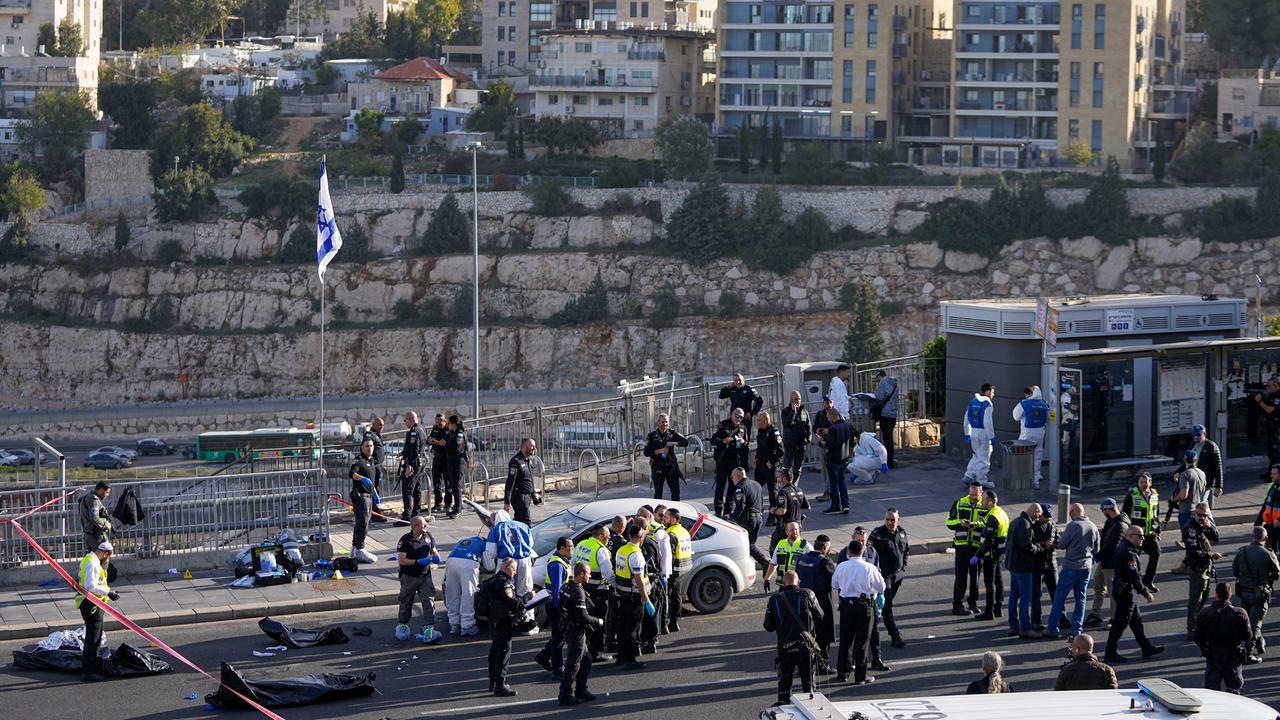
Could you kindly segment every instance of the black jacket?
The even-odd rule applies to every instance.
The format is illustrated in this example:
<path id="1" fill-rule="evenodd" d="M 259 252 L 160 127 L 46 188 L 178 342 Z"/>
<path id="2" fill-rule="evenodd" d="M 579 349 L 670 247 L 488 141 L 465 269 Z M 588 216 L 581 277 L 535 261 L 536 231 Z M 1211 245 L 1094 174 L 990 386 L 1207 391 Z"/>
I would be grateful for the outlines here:
<path id="1" fill-rule="evenodd" d="M 1212 563 L 1211 553 L 1213 544 L 1219 542 L 1219 534 L 1212 522 L 1202 527 L 1194 518 L 1182 529 L 1182 540 L 1185 546 L 1185 553 L 1184 564 L 1190 568 L 1208 568 Z"/>
<path id="2" fill-rule="evenodd" d="M 733 491 L 729 517 L 741 526 L 746 527 L 752 520 L 751 515 L 755 515 L 758 520 L 763 515 L 765 508 L 760 484 L 748 476 Z"/>
<path id="3" fill-rule="evenodd" d="M 1127 538 L 1123 538 L 1119 543 L 1115 551 L 1113 560 L 1115 572 L 1112 588 L 1113 597 L 1132 592 L 1136 589 L 1142 588 L 1145 593 L 1145 586 L 1142 574 L 1140 555 L 1140 548 L 1134 546 L 1129 543 Z"/>
<path id="4" fill-rule="evenodd" d="M 1206 653 L 1231 657 L 1237 653 L 1240 645 L 1251 638 L 1251 624 L 1244 610 L 1216 599 L 1212 604 L 1202 609 L 1197 616 L 1194 637 L 1196 644 Z"/>
<path id="5" fill-rule="evenodd" d="M 749 440 L 748 427 L 744 422 L 735 426 L 730 418 L 721 422 L 712 437 L 713 452 L 717 468 L 730 469 L 741 467 L 745 469 L 749 467 Z"/>
<path id="6" fill-rule="evenodd" d="M 1056 567 L 1055 552 L 1046 549 L 1045 544 L 1049 542 L 1057 543 L 1060 538 L 1060 534 L 1055 523 L 1051 520 L 1032 523 L 1031 525 L 1033 543 L 1040 547 L 1041 551 L 1037 556 L 1037 572 L 1042 574 L 1055 572 Z"/>
<path id="7" fill-rule="evenodd" d="M 823 617 L 823 612 L 813 592 L 809 590 L 796 587 L 788 586 L 768 598 L 767 607 L 763 625 L 766 631 L 776 633 L 779 651 L 789 651 L 808 652 L 808 648 L 801 638 L 801 632 L 814 633 L 816 621 Z"/>
<path id="8" fill-rule="evenodd" d="M 146 518 L 146 514 L 135 491 L 132 486 L 126 486 L 117 502 L 112 515 L 124 526 L 132 526 L 140 523 Z"/>
<path id="9" fill-rule="evenodd" d="M 368 479 L 376 484 L 378 477 L 378 469 L 373 458 L 367 458 L 359 454 L 349 469 L 349 477 L 352 482 L 352 490 L 358 493 L 368 494 L 372 490 L 362 482 L 355 479 L 357 474 Z"/>
<path id="10" fill-rule="evenodd" d="M 373 458 L 378 465 L 382 465 L 385 459 L 385 447 L 380 433 L 370 429 L 365 432 L 362 438 L 362 443 L 367 440 L 372 440 L 373 444 Z"/>
<path id="11" fill-rule="evenodd" d="M 757 470 L 769 469 L 769 465 L 775 470 L 785 454 L 782 444 L 782 433 L 774 426 L 770 424 L 767 428 L 757 430 L 756 441 L 755 465 Z"/>
<path id="12" fill-rule="evenodd" d="M 508 471 L 504 488 L 504 503 L 509 503 L 518 495 L 531 495 L 535 493 L 535 484 L 533 471 L 528 458 L 521 452 L 516 453 L 508 462 Z"/>
<path id="13" fill-rule="evenodd" d="M 569 581 L 564 584 L 561 590 L 560 605 L 561 620 L 566 635 L 582 637 L 592 627 L 602 624 L 601 620 L 590 615 L 591 605 L 591 599 L 585 588 L 575 582 Z"/>
<path id="14" fill-rule="evenodd" d="M 1113 517 L 1106 520 L 1100 534 L 1100 547 L 1098 555 L 1095 559 L 1099 562 L 1102 568 L 1111 569 L 1115 567 L 1116 550 L 1130 523 L 1128 516 L 1122 512 Z"/>
<path id="15" fill-rule="evenodd" d="M 429 440 L 445 442 L 445 445 L 438 445 L 430 444 L 433 456 L 433 459 L 442 459 L 446 452 L 446 448 L 449 437 L 449 431 L 447 427 L 432 426 L 428 436 Z"/>
<path id="16" fill-rule="evenodd" d="M 852 426 L 846 421 L 841 419 L 830 426 L 824 439 L 825 456 L 828 463 L 838 463 L 847 460 L 849 456 L 849 443 L 854 434 Z"/>
<path id="17" fill-rule="evenodd" d="M 523 610 L 524 602 L 516 593 L 512 579 L 500 572 L 493 576 L 487 587 L 490 594 L 490 621 L 515 619 Z"/>
<path id="18" fill-rule="evenodd" d="M 881 573 L 887 582 L 891 582 L 904 576 L 907 568 L 910 550 L 907 532 L 900 525 L 894 532 L 890 532 L 885 526 L 881 525 L 872 530 L 868 536 L 869 543 L 876 551 L 880 559 L 879 566 Z"/>
<path id="19" fill-rule="evenodd" d="M 773 509 L 783 508 L 785 513 L 781 515 L 773 514 L 777 518 L 779 529 L 784 528 L 787 523 L 794 522 L 803 523 L 803 510 L 807 508 L 808 502 L 802 490 L 792 484 L 781 488 L 777 491 Z"/>
<path id="20" fill-rule="evenodd" d="M 730 403 L 730 415 L 734 409 L 742 409 L 748 419 L 758 413 L 763 405 L 763 399 L 756 390 L 749 385 L 744 384 L 741 388 L 726 386 L 721 389 L 718 395 L 719 399 L 728 399 Z"/>
<path id="21" fill-rule="evenodd" d="M 802 404 L 797 412 L 790 404 L 781 411 L 781 422 L 784 442 L 789 445 L 802 444 L 807 444 L 812 433 L 812 424 L 808 410 Z"/>
<path id="22" fill-rule="evenodd" d="M 674 442 L 676 447 L 687 447 L 689 443 L 687 438 L 674 430 L 669 429 L 664 433 L 655 430 L 646 435 L 646 444 L 643 451 L 644 456 L 649 457 L 653 468 L 661 467 L 668 469 L 679 466 L 675 454 L 669 450 L 665 455 L 657 455 L 658 451 L 666 447 L 668 442 Z"/>
<path id="23" fill-rule="evenodd" d="M 1223 479 L 1224 473 L 1221 452 L 1219 447 L 1214 441 L 1206 439 L 1196 460 L 1196 465 L 1205 475 L 1207 489 L 1223 489 Z M 1174 478 L 1188 467 L 1185 463 L 1180 463 L 1175 473 Z"/>
<path id="24" fill-rule="evenodd" d="M 406 432 L 401 458 L 401 465 L 414 467 L 415 472 L 421 468 L 423 456 L 426 448 L 425 435 L 421 425 L 415 425 Z"/>

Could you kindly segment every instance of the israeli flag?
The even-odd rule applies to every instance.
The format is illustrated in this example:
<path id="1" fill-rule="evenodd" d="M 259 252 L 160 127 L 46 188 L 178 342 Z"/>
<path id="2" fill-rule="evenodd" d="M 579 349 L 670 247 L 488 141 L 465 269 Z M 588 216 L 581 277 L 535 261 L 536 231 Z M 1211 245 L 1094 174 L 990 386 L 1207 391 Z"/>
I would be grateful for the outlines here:
<path id="1" fill-rule="evenodd" d="M 319 279 L 323 281 L 325 270 L 342 246 L 342 240 L 333 209 L 329 190 L 325 160 L 322 158 L 321 172 L 319 183 L 319 193 L 317 231 L 317 258 Z"/>

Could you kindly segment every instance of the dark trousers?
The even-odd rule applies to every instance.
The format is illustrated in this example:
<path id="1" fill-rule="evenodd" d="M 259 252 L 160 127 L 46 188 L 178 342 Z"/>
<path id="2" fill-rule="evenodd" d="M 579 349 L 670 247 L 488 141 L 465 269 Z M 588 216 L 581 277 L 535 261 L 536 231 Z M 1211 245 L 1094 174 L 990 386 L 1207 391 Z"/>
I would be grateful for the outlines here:
<path id="1" fill-rule="evenodd" d="M 616 620 L 617 634 L 617 659 L 622 662 L 635 662 L 639 656 L 640 633 L 641 619 L 644 613 L 644 607 L 638 592 L 618 592 L 617 597 L 617 616 Z"/>
<path id="2" fill-rule="evenodd" d="M 679 627 L 679 620 L 682 615 L 684 590 L 681 574 L 677 572 L 673 572 L 669 579 L 666 596 L 667 603 L 666 608 L 666 623 L 669 631 L 677 631 Z"/>
<path id="3" fill-rule="evenodd" d="M 400 482 L 402 491 L 403 513 L 409 516 L 420 514 L 422 507 L 424 473 L 421 468 L 413 468 L 413 475 L 407 475 L 406 470 L 413 466 L 403 465 L 400 472 Z"/>
<path id="4" fill-rule="evenodd" d="M 442 498 L 446 491 L 446 461 L 442 454 L 433 454 L 431 466 L 431 489 L 434 507 L 443 507 Z"/>
<path id="5" fill-rule="evenodd" d="M 490 622 L 491 635 L 492 639 L 488 655 L 489 680 L 500 685 L 505 684 L 511 653 L 514 630 L 514 621 L 511 617 Z"/>
<path id="6" fill-rule="evenodd" d="M 714 513 L 718 515 L 722 514 L 729 498 L 731 498 L 731 492 L 729 489 L 729 478 L 734 467 L 717 464 L 715 473 L 713 507 Z"/>
<path id="7" fill-rule="evenodd" d="M 599 585 L 592 585 L 587 587 L 591 601 L 590 614 L 604 621 L 604 625 L 598 630 L 587 633 L 587 638 L 590 651 L 594 654 L 603 653 L 605 649 L 605 641 L 610 625 L 610 609 L 612 605 L 611 594 L 607 587 Z"/>
<path id="8" fill-rule="evenodd" d="M 1246 612 L 1249 618 L 1251 626 L 1251 634 L 1250 645 L 1252 653 L 1256 655 L 1264 654 L 1265 646 L 1262 628 L 1265 617 L 1269 609 L 1271 593 L 1270 587 L 1261 589 L 1253 588 L 1243 588 L 1237 585 L 1237 594 L 1241 602 L 1241 606 Z"/>
<path id="9" fill-rule="evenodd" d="M 1051 602 L 1056 594 L 1057 582 L 1057 574 L 1054 567 L 1042 567 L 1033 572 L 1032 583 L 1033 600 L 1032 605 L 1032 619 L 1033 625 L 1041 625 L 1043 618 L 1041 595 L 1042 588 L 1047 591 Z M 1051 633 L 1055 630 L 1050 628 Z"/>
<path id="10" fill-rule="evenodd" d="M 546 606 L 546 616 L 550 631 L 550 637 L 544 647 L 537 655 L 535 661 L 547 660 L 554 669 L 560 670 L 563 664 L 564 658 L 562 649 L 564 642 L 563 630 L 561 622 L 561 610 L 558 605 L 548 602 Z"/>
<path id="11" fill-rule="evenodd" d="M 895 621 L 893 611 L 893 602 L 903 581 L 902 578 L 896 577 L 892 579 L 886 579 L 886 590 L 884 594 L 885 600 L 884 606 L 882 610 L 882 620 L 887 631 L 892 639 L 897 639 L 901 637 L 900 631 Z"/>
<path id="12" fill-rule="evenodd" d="M 101 662 L 98 656 L 101 643 L 103 628 L 103 612 L 86 598 L 81 604 L 79 610 L 85 625 L 85 634 L 81 659 L 82 665 L 81 674 L 102 674 Z"/>
<path id="13" fill-rule="evenodd" d="M 1160 543 L 1158 534 L 1153 533 L 1145 536 L 1141 551 L 1147 555 L 1147 559 L 1146 566 L 1144 570 L 1143 580 L 1147 587 L 1152 587 L 1155 576 L 1158 570 L 1158 564 L 1161 554 Z"/>
<path id="14" fill-rule="evenodd" d="M 976 608 L 978 593 L 978 568 L 968 562 L 976 553 L 976 548 L 972 546 L 955 547 L 955 575 L 953 589 L 953 606 L 961 606 L 965 598 L 966 582 L 968 587 L 967 603 L 970 608 Z"/>
<path id="15" fill-rule="evenodd" d="M 840 604 L 840 641 L 836 672 L 841 676 L 848 675 L 852 666 L 855 681 L 863 681 L 867 674 L 867 659 L 868 645 L 872 630 L 874 618 L 874 608 L 870 600 L 842 600 Z"/>
<path id="16" fill-rule="evenodd" d="M 461 512 L 463 467 L 459 462 L 446 467 L 445 476 L 445 487 L 443 505 L 452 513 Z"/>
<path id="17" fill-rule="evenodd" d="M 571 630 L 566 638 L 559 695 L 560 700 L 576 696 L 582 697 L 587 691 L 587 685 L 593 662 L 588 646 L 588 631 L 584 628 Z"/>
<path id="18" fill-rule="evenodd" d="M 790 443 L 784 442 L 784 455 L 782 467 L 790 470 L 793 484 L 798 487 L 801 474 L 805 458 L 807 443 L 803 442 Z"/>
<path id="19" fill-rule="evenodd" d="M 778 701 L 785 704 L 789 702 L 794 679 L 794 673 L 799 670 L 803 693 L 812 693 L 813 673 L 813 655 L 806 649 L 789 651 L 779 651 L 778 662 Z"/>
<path id="20" fill-rule="evenodd" d="M 775 470 L 765 467 L 762 465 L 757 465 L 754 474 L 754 479 L 763 487 L 767 489 L 769 498 L 769 507 L 772 508 L 777 498 L 777 474 Z"/>
<path id="21" fill-rule="evenodd" d="M 1238 653 L 1233 648 L 1223 652 L 1210 649 L 1206 658 L 1206 663 L 1204 675 L 1204 688 L 1212 690 L 1220 690 L 1225 683 L 1227 693 L 1240 694 L 1244 681 L 1241 660 Z"/>
<path id="22" fill-rule="evenodd" d="M 661 630 L 665 629 L 665 615 L 666 599 L 665 590 L 661 587 L 659 579 L 655 578 L 649 594 L 649 600 L 655 607 L 655 613 L 651 616 L 644 612 L 641 617 L 641 626 L 640 641 L 642 648 L 656 646 L 657 638 Z"/>
<path id="23" fill-rule="evenodd" d="M 617 653 L 619 648 L 618 633 L 618 620 L 620 611 L 618 602 L 619 592 L 611 587 L 607 592 L 607 607 L 606 624 L 604 630 L 603 646 L 605 652 Z"/>
<path id="24" fill-rule="evenodd" d="M 679 472 L 667 465 L 661 465 L 651 464 L 651 473 L 655 500 L 661 500 L 664 485 L 668 488 L 671 501 L 680 501 L 680 483 Z"/>
<path id="25" fill-rule="evenodd" d="M 1125 592 L 1114 592 L 1115 611 L 1108 637 L 1106 649 L 1106 655 L 1113 655 L 1117 654 L 1118 643 L 1127 628 L 1131 629 L 1136 640 L 1141 648 L 1145 651 L 1152 647 L 1146 636 L 1143 622 L 1140 611 L 1136 604 L 1136 596 L 1132 590 Z"/>
<path id="26" fill-rule="evenodd" d="M 752 558 L 765 569 L 767 569 L 771 559 L 756 546 L 759 533 L 762 526 L 762 519 L 760 515 L 756 513 L 747 513 L 743 521 L 738 523 L 742 527 L 747 531 L 749 543 L 749 552 Z"/>
<path id="27" fill-rule="evenodd" d="M 399 579 L 400 585 L 398 596 L 398 624 L 409 624 L 415 602 L 420 602 L 425 625 L 434 627 L 434 599 L 436 591 L 429 569 L 420 576 L 401 575 Z"/>
<path id="28" fill-rule="evenodd" d="M 888 460 L 888 464 L 891 468 L 895 466 L 895 445 L 894 432 L 896 424 L 896 417 L 892 417 L 882 416 L 879 422 L 880 433 L 878 438 L 885 447 L 887 452 Z"/>
<path id="29" fill-rule="evenodd" d="M 1005 594 L 1004 581 L 999 557 L 988 555 L 980 561 L 986 598 L 986 609 L 993 611 L 1003 607 Z M 1035 603 L 1032 608 L 1037 608 L 1040 603 Z"/>
<path id="30" fill-rule="evenodd" d="M 512 511 L 512 519 L 524 523 L 529 526 L 533 525 L 531 518 L 532 495 L 525 493 L 516 493 L 510 500 Z"/>
<path id="31" fill-rule="evenodd" d="M 370 494 L 357 492 L 353 489 L 348 496 L 353 506 L 354 522 L 353 527 L 352 548 L 356 550 L 363 549 L 372 512 L 372 498 Z"/>
<path id="32" fill-rule="evenodd" d="M 826 469 L 828 484 L 828 492 L 831 510 L 849 509 L 848 489 L 846 473 L 847 469 L 847 459 L 839 462 L 831 462 L 827 460 Z"/>
<path id="33" fill-rule="evenodd" d="M 881 648 L 881 634 L 880 632 L 881 618 L 873 612 L 873 619 L 871 632 L 869 636 L 869 654 L 873 665 L 882 661 Z"/>

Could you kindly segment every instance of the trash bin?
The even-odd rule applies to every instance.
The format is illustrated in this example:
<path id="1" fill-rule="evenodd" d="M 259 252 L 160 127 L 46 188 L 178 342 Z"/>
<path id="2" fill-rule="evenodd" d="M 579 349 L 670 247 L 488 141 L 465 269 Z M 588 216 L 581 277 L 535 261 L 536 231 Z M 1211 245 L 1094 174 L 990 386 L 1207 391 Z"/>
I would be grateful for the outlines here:
<path id="1" fill-rule="evenodd" d="M 1007 490 L 1026 490 L 1031 488 L 1034 475 L 1034 444 L 1028 441 L 1015 440 L 1001 442 L 1004 451 L 1003 476 L 1003 488 Z"/>

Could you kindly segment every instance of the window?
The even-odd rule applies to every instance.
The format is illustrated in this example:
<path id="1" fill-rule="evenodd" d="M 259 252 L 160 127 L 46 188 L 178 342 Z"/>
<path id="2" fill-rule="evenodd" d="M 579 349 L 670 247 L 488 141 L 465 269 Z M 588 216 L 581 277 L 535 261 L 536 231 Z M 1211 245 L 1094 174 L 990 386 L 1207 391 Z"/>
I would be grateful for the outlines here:
<path id="1" fill-rule="evenodd" d="M 855 6 L 851 4 L 844 5 L 844 39 L 843 46 L 846 48 L 854 48 L 854 34 Z"/>
<path id="2" fill-rule="evenodd" d="M 615 103 L 612 97 L 608 97 L 602 96 L 597 99 L 598 106 L 611 106 Z"/>
<path id="3" fill-rule="evenodd" d="M 844 137 L 852 137 L 852 115 L 841 115 L 841 135 Z"/>
<path id="4" fill-rule="evenodd" d="M 1093 120 L 1091 124 L 1091 130 L 1092 134 L 1091 143 L 1091 150 L 1095 153 L 1100 153 L 1103 147 L 1102 138 L 1102 120 Z"/>
<path id="5" fill-rule="evenodd" d="M 844 60 L 842 64 L 842 102 L 847 104 L 852 103 L 853 87 L 853 77 L 854 69 L 852 60 Z"/>
<path id="6" fill-rule="evenodd" d="M 506 2 L 500 2 L 497 4 L 498 12 L 498 16 L 501 17 L 505 16 L 506 6 Z"/>
<path id="7" fill-rule="evenodd" d="M 1080 120 L 1071 119 L 1073 120 L 1069 120 L 1068 129 L 1068 138 L 1071 140 L 1079 140 Z"/>
<path id="8" fill-rule="evenodd" d="M 832 60 L 815 60 L 813 63 L 813 70 L 812 75 L 813 79 L 819 79 L 828 80 L 832 79 Z"/>
<path id="9" fill-rule="evenodd" d="M 1072 5 L 1071 16 L 1071 49 L 1081 49 L 1081 39 L 1083 11 L 1083 6 L 1079 4 Z"/>
<path id="10" fill-rule="evenodd" d="M 878 48 L 878 5 L 874 4 L 869 4 L 868 9 L 867 48 Z"/>
<path id="11" fill-rule="evenodd" d="M 510 17 L 517 17 L 517 4 L 516 0 L 511 0 L 508 4 L 509 8 L 508 12 Z"/>
<path id="12" fill-rule="evenodd" d="M 798 32 L 782 32 L 778 34 L 778 51 L 800 51 L 804 49 L 804 33 Z"/>
<path id="13" fill-rule="evenodd" d="M 606 21 L 611 22 L 617 20 L 617 8 L 612 6 L 608 7 L 595 6 L 593 9 L 593 19 L 597 21 Z M 547 16 L 544 21 L 551 22 L 551 16 L 550 5 L 548 4 Z"/>
<path id="14" fill-rule="evenodd" d="M 1095 4 L 1094 48 L 1100 50 L 1105 48 L 1105 12 L 1106 8 L 1105 4 Z"/>
<path id="15" fill-rule="evenodd" d="M 875 60 L 868 60 L 866 64 L 866 80 L 865 99 L 867 103 L 874 103 L 876 100 L 876 92 L 877 64 Z"/>
<path id="16" fill-rule="evenodd" d="M 559 98 L 558 94 L 551 94 L 549 97 L 549 103 L 554 106 L 559 104 Z"/>
<path id="17" fill-rule="evenodd" d="M 634 107 L 648 107 L 649 103 L 649 98 L 646 96 L 637 96 L 634 100 Z"/>
<path id="18" fill-rule="evenodd" d="M 516 30 L 515 26 L 508 26 L 508 40 L 511 42 L 517 42 L 517 37 Z M 514 57 L 515 59 L 514 51 L 512 51 L 512 62 L 514 65 Z"/>
<path id="19" fill-rule="evenodd" d="M 637 131 L 643 130 L 645 126 L 643 120 L 637 119 L 633 121 L 633 129 Z"/>
<path id="20" fill-rule="evenodd" d="M 497 26 L 497 38 L 499 42 L 505 41 L 506 37 L 505 36 L 505 26 Z"/>
<path id="21" fill-rule="evenodd" d="M 575 52 L 582 54 L 590 54 L 592 51 L 592 42 L 575 42 Z"/>
<path id="22" fill-rule="evenodd" d="M 966 17 L 972 18 L 981 17 L 981 8 L 975 4 L 966 4 L 965 11 Z"/>
<path id="23" fill-rule="evenodd" d="M 1103 68 L 1103 62 L 1094 63 L 1093 88 L 1093 107 L 1098 108 L 1103 107 L 1103 85 L 1104 81 Z"/>
<path id="24" fill-rule="evenodd" d="M 638 3 L 633 0 L 629 6 L 630 12 L 630 16 L 633 18 L 638 16 Z"/>
<path id="25" fill-rule="evenodd" d="M 505 55 L 505 51 L 499 50 L 497 53 L 497 65 L 503 65 L 504 63 Z M 501 28 L 498 29 L 501 30 Z"/>
<path id="26" fill-rule="evenodd" d="M 648 80 L 653 78 L 653 70 L 637 70 L 631 70 L 631 77 L 638 80 L 643 79 Z"/>
<path id="27" fill-rule="evenodd" d="M 641 17 L 649 17 L 649 2 L 641 2 Z"/>
<path id="28" fill-rule="evenodd" d="M 1081 62 L 1070 62 L 1070 80 L 1069 103 L 1069 107 L 1078 107 L 1080 100 L 1080 80 Z"/>
<path id="29" fill-rule="evenodd" d="M 544 2 L 530 4 L 529 15 L 530 22 L 552 22 L 552 4 Z"/>
<path id="30" fill-rule="evenodd" d="M 584 105 L 588 103 L 587 96 L 585 95 L 572 95 L 572 104 L 579 105 Z"/>

